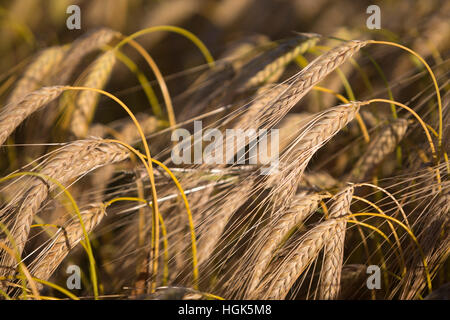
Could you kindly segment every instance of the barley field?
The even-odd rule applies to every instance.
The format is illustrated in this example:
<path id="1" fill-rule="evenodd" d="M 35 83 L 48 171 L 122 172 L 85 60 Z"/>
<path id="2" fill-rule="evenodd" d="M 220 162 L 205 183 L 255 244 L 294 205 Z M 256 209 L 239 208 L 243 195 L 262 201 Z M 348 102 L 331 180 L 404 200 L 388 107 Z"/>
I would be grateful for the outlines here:
<path id="1" fill-rule="evenodd" d="M 450 180 L 450 106 L 450 1 L 224 0 L 4 0 L 0 7 L 0 299 L 175 299 L 322 300 L 449 299 L 450 295 Z M 380 20 L 376 20 L 367 7 L 378 4 Z"/>

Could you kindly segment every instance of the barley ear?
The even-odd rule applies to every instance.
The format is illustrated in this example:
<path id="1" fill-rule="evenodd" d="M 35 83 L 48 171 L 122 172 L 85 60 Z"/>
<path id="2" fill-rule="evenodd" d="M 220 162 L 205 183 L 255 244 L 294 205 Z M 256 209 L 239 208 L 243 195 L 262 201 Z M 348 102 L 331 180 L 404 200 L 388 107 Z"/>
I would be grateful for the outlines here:
<path id="1" fill-rule="evenodd" d="M 324 258 L 319 289 L 319 298 L 328 300 L 337 299 L 340 291 L 340 281 L 343 262 L 344 248 L 344 244 L 346 229 L 346 219 L 341 219 L 335 223 L 335 231 L 330 238 L 326 240 L 324 251 Z M 329 212 L 329 219 L 335 219 L 344 216 L 349 213 L 353 192 L 353 187 L 348 187 L 334 197 L 334 201 Z"/>

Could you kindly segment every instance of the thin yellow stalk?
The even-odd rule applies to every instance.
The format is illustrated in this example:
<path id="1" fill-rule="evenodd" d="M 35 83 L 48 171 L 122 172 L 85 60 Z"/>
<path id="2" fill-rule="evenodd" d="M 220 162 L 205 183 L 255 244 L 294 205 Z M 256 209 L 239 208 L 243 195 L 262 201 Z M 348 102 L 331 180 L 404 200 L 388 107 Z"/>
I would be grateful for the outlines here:
<path id="1" fill-rule="evenodd" d="M 80 210 L 76 202 L 71 194 L 60 182 L 53 178 L 43 174 L 34 172 L 20 172 L 9 175 L 6 177 L 0 179 L 0 183 L 6 180 L 21 176 L 33 176 L 41 178 L 50 181 L 54 184 L 58 186 L 58 188 L 62 190 L 71 203 L 73 208 L 78 216 L 85 240 L 86 241 L 82 242 L 83 246 L 86 250 L 88 256 L 90 267 L 92 285 L 93 285 L 94 296 L 97 301 L 98 297 L 98 286 L 96 273 L 95 266 L 95 261 L 91 245 Z"/>
<path id="2" fill-rule="evenodd" d="M 422 249 L 417 239 L 411 230 L 399 220 L 384 214 L 378 213 L 365 212 L 361 213 L 357 213 L 348 215 L 347 217 L 366 216 L 372 216 L 381 217 L 395 222 L 401 226 L 409 235 L 417 247 L 421 256 L 426 276 L 427 284 L 429 292 L 433 291 L 432 290 L 431 277 L 429 272 L 427 263 Z"/>
<path id="3" fill-rule="evenodd" d="M 442 145 L 443 125 L 443 114 L 441 97 L 438 84 L 435 76 L 432 70 L 428 64 L 417 52 L 402 45 L 393 42 L 373 40 L 369 40 L 367 43 L 379 44 L 383 44 L 397 47 L 407 51 L 415 56 L 425 66 L 431 77 L 436 91 L 438 105 L 439 119 L 439 127 L 438 148 L 440 149 Z"/>
<path id="4" fill-rule="evenodd" d="M 89 90 L 97 92 L 107 96 L 119 104 L 129 115 L 136 126 L 143 144 L 148 161 L 148 169 L 149 177 L 151 185 L 151 189 L 154 206 L 152 206 L 153 212 L 153 222 L 155 237 L 153 245 L 153 255 L 154 259 L 153 264 L 153 274 L 156 274 L 158 265 L 157 257 L 159 249 L 159 226 L 158 219 L 159 213 L 157 200 L 157 196 L 154 177 L 153 173 L 153 169 L 151 160 L 150 150 L 143 131 L 139 123 L 134 115 L 128 107 L 119 99 L 115 96 L 110 93 L 100 89 L 94 88 L 79 87 L 65 86 L 64 89 L 67 90 Z"/>

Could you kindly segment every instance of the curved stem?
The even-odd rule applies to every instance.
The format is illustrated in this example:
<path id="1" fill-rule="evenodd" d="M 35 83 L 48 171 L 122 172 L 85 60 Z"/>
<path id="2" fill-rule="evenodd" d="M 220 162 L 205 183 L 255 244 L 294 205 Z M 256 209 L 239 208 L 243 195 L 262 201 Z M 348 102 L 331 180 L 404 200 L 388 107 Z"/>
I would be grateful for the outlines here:
<path id="1" fill-rule="evenodd" d="M 60 182 L 53 178 L 49 176 L 40 173 L 32 172 L 18 172 L 5 177 L 0 179 L 0 182 L 14 178 L 20 176 L 33 176 L 38 177 L 45 180 L 48 180 L 54 184 L 60 189 L 62 190 L 71 203 L 75 211 L 80 222 L 80 225 L 82 229 L 85 240 L 85 246 L 82 241 L 83 246 L 86 250 L 88 256 L 90 268 L 91 280 L 93 288 L 95 300 L 99 299 L 98 298 L 98 284 L 95 265 L 95 261 L 91 245 L 85 225 L 78 206 L 76 202 L 71 194 Z"/>
<path id="2" fill-rule="evenodd" d="M 423 63 L 429 73 L 435 87 L 437 97 L 439 117 L 439 129 L 438 148 L 440 149 L 442 145 L 443 123 L 442 104 L 441 97 L 438 84 L 435 76 L 432 70 L 428 64 L 417 52 L 402 45 L 392 42 L 386 41 L 370 40 L 366 43 L 380 44 L 384 44 L 397 47 L 407 51 L 415 56 L 419 60 Z"/>
<path id="3" fill-rule="evenodd" d="M 162 75 L 157 65 L 153 59 L 143 47 L 138 43 L 130 38 L 129 42 L 144 58 L 154 73 L 156 77 L 160 87 L 166 106 L 170 126 L 175 126 L 176 124 L 175 115 L 173 107 L 168 88 Z"/>
<path id="4" fill-rule="evenodd" d="M 214 60 L 211 54 L 207 48 L 199 38 L 192 33 L 182 28 L 178 27 L 165 25 L 157 26 L 147 28 L 134 33 L 132 35 L 128 36 L 119 43 L 116 47 L 119 48 L 126 44 L 127 42 L 140 36 L 146 34 L 158 31 L 167 31 L 176 33 L 181 35 L 187 38 L 191 41 L 197 46 L 204 56 L 211 68 L 215 66 Z"/>
<path id="5" fill-rule="evenodd" d="M 421 247 L 417 239 L 411 230 L 399 220 L 384 214 L 376 213 L 364 212 L 362 213 L 356 213 L 348 215 L 347 217 L 349 217 L 354 216 L 352 217 L 361 216 L 371 216 L 380 217 L 391 220 L 395 222 L 401 226 L 410 236 L 417 247 L 421 256 L 423 265 L 425 270 L 426 278 L 427 283 L 429 292 L 433 291 L 432 290 L 431 278 L 425 256 Z"/>
<path id="6" fill-rule="evenodd" d="M 128 107 L 119 99 L 110 93 L 100 89 L 83 87 L 79 87 L 65 86 L 64 88 L 67 90 L 88 90 L 99 93 L 105 95 L 113 100 L 119 104 L 128 114 L 131 118 L 135 125 L 138 131 L 143 144 L 148 161 L 148 172 L 151 185 L 151 189 L 154 206 L 152 206 L 153 212 L 153 224 L 154 228 L 155 240 L 152 250 L 154 259 L 153 264 L 153 275 L 156 275 L 158 264 L 157 258 L 159 249 L 159 227 L 158 218 L 159 214 L 156 189 L 151 158 L 149 147 L 143 131 L 138 121 L 134 115 Z"/>

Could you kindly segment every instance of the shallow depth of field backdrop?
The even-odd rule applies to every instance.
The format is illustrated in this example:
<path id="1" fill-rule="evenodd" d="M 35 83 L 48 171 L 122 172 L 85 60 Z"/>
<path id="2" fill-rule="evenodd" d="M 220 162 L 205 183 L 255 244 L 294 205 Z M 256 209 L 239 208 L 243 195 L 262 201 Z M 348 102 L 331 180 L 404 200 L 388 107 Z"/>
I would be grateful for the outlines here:
<path id="1" fill-rule="evenodd" d="M 449 299 L 449 139 L 450 1 L 219 0 L 71 0 L 2 0 L 0 10 L 0 299 Z M 170 139 L 182 128 L 193 134 L 195 119 L 214 131 L 228 149 L 216 150 L 214 155 L 224 159 L 231 154 L 233 161 L 177 163 L 172 156 L 176 142 Z M 267 139 L 278 151 L 278 170 L 262 176 L 265 161 L 251 159 L 252 144 L 264 138 L 250 134 L 242 164 L 234 153 L 230 153 L 226 129 L 278 129 L 279 139 Z M 80 7 L 81 29 L 68 30 L 66 7 L 74 4 Z M 373 4 L 379 5 L 381 29 L 368 29 L 366 9 Z M 208 138 L 193 136 L 191 143 L 207 153 Z"/>

